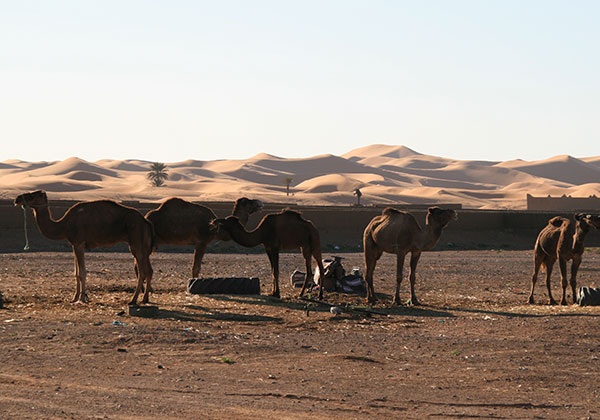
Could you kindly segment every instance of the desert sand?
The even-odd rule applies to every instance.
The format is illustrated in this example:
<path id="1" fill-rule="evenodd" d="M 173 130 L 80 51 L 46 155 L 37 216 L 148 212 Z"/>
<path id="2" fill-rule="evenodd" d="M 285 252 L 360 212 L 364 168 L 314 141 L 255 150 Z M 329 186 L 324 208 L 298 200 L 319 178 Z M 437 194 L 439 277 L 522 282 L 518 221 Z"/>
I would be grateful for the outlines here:
<path id="1" fill-rule="evenodd" d="M 44 188 L 52 199 L 87 200 L 105 198 L 127 201 L 146 201 L 157 202 L 173 195 L 194 201 L 231 201 L 242 195 L 260 198 L 267 202 L 287 202 L 305 205 L 349 205 L 357 202 L 352 192 L 359 187 L 362 193 L 361 204 L 416 204 L 455 203 L 472 209 L 526 209 L 526 195 L 588 197 L 597 193 L 600 189 L 600 157 L 575 158 L 567 155 L 557 156 L 538 161 L 479 161 L 459 160 L 421 154 L 404 146 L 384 145 L 371 145 L 339 155 L 321 155 L 300 159 L 288 159 L 262 153 L 244 160 L 188 160 L 180 162 L 166 162 L 169 176 L 165 186 L 159 188 L 151 186 L 145 177 L 151 162 L 140 160 L 115 160 L 105 159 L 90 163 L 75 156 L 62 161 L 34 162 L 7 160 L 0 162 L 0 198 L 12 199 L 21 192 Z M 290 195 L 286 195 L 285 178 L 291 178 Z"/>

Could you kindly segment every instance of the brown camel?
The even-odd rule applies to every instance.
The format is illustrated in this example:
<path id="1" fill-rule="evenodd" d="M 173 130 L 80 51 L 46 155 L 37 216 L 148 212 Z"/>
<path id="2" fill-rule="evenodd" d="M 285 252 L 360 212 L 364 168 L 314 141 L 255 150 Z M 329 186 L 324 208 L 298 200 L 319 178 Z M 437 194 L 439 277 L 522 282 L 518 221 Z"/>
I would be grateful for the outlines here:
<path id="1" fill-rule="evenodd" d="M 561 305 L 566 305 L 567 271 L 567 261 L 572 260 L 570 282 L 574 304 L 576 299 L 576 276 L 581 263 L 584 250 L 584 240 L 591 227 L 600 228 L 600 217 L 596 215 L 575 214 L 572 220 L 558 216 L 549 220 L 548 225 L 541 230 L 536 240 L 534 252 L 534 271 L 531 281 L 531 289 L 528 301 L 529 305 L 534 303 L 534 290 L 540 266 L 544 266 L 546 273 L 546 285 L 550 304 L 555 306 L 556 302 L 551 295 L 550 279 L 554 263 L 558 258 L 561 275 L 562 290 Z"/>
<path id="2" fill-rule="evenodd" d="M 320 275 L 319 286 L 319 299 L 323 294 L 323 268 L 319 233 L 311 221 L 305 219 L 296 211 L 287 209 L 277 213 L 272 213 L 265 216 L 261 221 L 257 228 L 247 232 L 236 216 L 230 216 L 224 219 L 217 219 L 213 222 L 219 231 L 223 230 L 228 233 L 235 242 L 246 247 L 253 247 L 259 244 L 263 245 L 270 261 L 273 280 L 272 296 L 280 297 L 279 284 L 279 252 L 301 248 L 306 265 L 306 275 L 300 294 L 302 296 L 307 286 L 309 279 L 312 279 L 311 256 L 316 260 Z"/>
<path id="3" fill-rule="evenodd" d="M 373 218 L 364 230 L 363 239 L 366 273 L 365 279 L 367 284 L 367 301 L 372 304 L 377 300 L 373 286 L 373 274 L 376 263 L 384 252 L 392 253 L 397 255 L 396 289 L 393 304 L 400 304 L 399 290 L 403 275 L 403 265 L 406 254 L 411 252 L 410 267 L 410 282 L 411 302 L 414 306 L 419 304 L 414 290 L 416 267 L 422 251 L 430 250 L 435 246 L 439 239 L 443 228 L 452 220 L 456 220 L 457 216 L 455 210 L 430 207 L 426 217 L 426 229 L 422 230 L 414 216 L 408 213 L 391 208 L 386 208 L 381 215 Z"/>
<path id="4" fill-rule="evenodd" d="M 179 198 L 170 198 L 164 202 L 156 209 L 149 211 L 145 216 L 153 224 L 156 235 L 157 245 L 165 244 L 180 245 L 191 245 L 195 247 L 194 257 L 192 269 L 192 278 L 199 277 L 203 257 L 209 243 L 215 239 L 230 240 L 229 236 L 225 234 L 218 235 L 216 229 L 211 229 L 211 221 L 217 218 L 215 213 L 207 207 L 189 202 Z M 258 200 L 252 200 L 244 197 L 237 200 L 234 205 L 232 214 L 240 219 L 241 223 L 246 225 L 250 215 L 262 209 L 262 202 Z"/>
<path id="5" fill-rule="evenodd" d="M 20 195 L 15 199 L 15 205 L 22 205 L 32 207 L 39 228 L 42 234 L 50 239 L 67 239 L 72 246 L 75 258 L 75 275 L 77 283 L 77 287 L 73 302 L 78 303 L 88 302 L 88 297 L 86 291 L 86 272 L 84 250 L 113 245 L 120 242 L 127 242 L 134 257 L 138 283 L 130 305 L 135 305 L 139 294 L 145 288 L 142 303 L 148 303 L 153 271 L 151 266 L 149 257 L 153 250 L 154 233 L 151 223 L 146 220 L 140 212 L 135 209 L 121 205 L 111 200 L 102 200 L 76 203 L 58 220 L 53 220 L 49 209 L 47 196 L 44 191 L 39 190 L 33 192 Z"/>

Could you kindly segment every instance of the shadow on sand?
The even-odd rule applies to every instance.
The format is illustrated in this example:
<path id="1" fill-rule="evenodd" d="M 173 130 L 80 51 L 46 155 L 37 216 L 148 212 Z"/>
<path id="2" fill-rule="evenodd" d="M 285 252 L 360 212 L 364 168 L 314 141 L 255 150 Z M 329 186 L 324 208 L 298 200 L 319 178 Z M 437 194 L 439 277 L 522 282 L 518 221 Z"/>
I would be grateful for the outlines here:
<path id="1" fill-rule="evenodd" d="M 528 318 L 562 317 L 570 317 L 577 318 L 579 317 L 600 318 L 600 314 L 584 313 L 532 313 L 513 311 L 515 312 L 498 310 L 475 308 L 456 308 L 442 307 L 441 309 L 454 312 L 471 313 L 487 315 L 492 315 L 505 317 Z"/>
<path id="2" fill-rule="evenodd" d="M 305 298 L 285 298 L 281 299 L 262 295 L 243 296 L 221 295 L 205 295 L 205 297 L 209 297 L 216 300 L 244 304 L 266 306 L 284 308 L 289 310 L 319 312 L 329 312 L 332 307 L 337 307 L 344 313 L 364 317 L 379 316 L 406 316 L 429 317 L 454 317 L 453 313 L 446 311 L 441 311 L 430 307 L 420 306 L 401 306 L 379 307 L 371 307 L 367 305 L 361 305 L 342 303 L 331 303 L 320 300 Z"/>

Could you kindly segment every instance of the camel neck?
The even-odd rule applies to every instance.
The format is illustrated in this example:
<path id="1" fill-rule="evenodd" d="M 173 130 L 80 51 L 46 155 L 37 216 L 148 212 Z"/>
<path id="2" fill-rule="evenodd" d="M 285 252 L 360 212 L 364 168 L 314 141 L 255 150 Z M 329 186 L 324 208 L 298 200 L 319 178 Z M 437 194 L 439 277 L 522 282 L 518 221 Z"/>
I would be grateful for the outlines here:
<path id="1" fill-rule="evenodd" d="M 442 226 L 432 226 L 427 223 L 425 230 L 422 232 L 420 244 L 420 248 L 418 249 L 425 251 L 433 249 L 438 242 L 442 232 Z"/>
<path id="2" fill-rule="evenodd" d="M 243 226 L 239 225 L 230 231 L 230 234 L 233 240 L 239 244 L 246 247 L 253 247 L 258 245 L 262 243 L 262 236 L 260 230 L 260 226 L 252 231 L 247 231 Z"/>
<path id="3" fill-rule="evenodd" d="M 33 207 L 34 215 L 38 226 L 40 230 L 43 235 L 50 239 L 65 239 L 66 237 L 62 224 L 60 220 L 58 222 L 52 219 L 49 208 L 46 204 L 45 206 Z"/>
<path id="4" fill-rule="evenodd" d="M 244 226 L 246 226 L 247 222 L 248 222 L 249 216 L 246 212 L 236 210 L 233 214 L 235 216 L 239 219 L 240 223 Z"/>
<path id="5" fill-rule="evenodd" d="M 585 231 L 576 231 L 576 232 L 573 236 L 573 246 L 572 248 L 574 253 L 579 253 L 583 252 L 584 248 L 584 241 L 587 234 L 587 232 Z"/>

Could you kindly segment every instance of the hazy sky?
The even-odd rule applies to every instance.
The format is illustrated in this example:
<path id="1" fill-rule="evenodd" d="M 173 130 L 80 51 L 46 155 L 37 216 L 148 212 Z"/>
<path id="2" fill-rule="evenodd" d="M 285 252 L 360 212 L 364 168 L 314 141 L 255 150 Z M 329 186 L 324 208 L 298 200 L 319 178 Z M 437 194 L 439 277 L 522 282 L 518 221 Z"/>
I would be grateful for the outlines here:
<path id="1" fill-rule="evenodd" d="M 306 157 L 325 153 L 342 154 L 352 149 L 375 143 L 405 145 L 422 153 L 462 159 L 504 160 L 516 158 L 543 159 L 560 154 L 600 156 L 600 1 L 503 0 L 353 1 L 344 0 L 202 1 L 56 0 L 52 1 L 0 0 L 0 159 L 53 160 L 76 156 L 89 160 L 133 158 L 169 162 L 193 158 L 201 160 L 247 158 L 261 152 L 289 158 Z"/>

